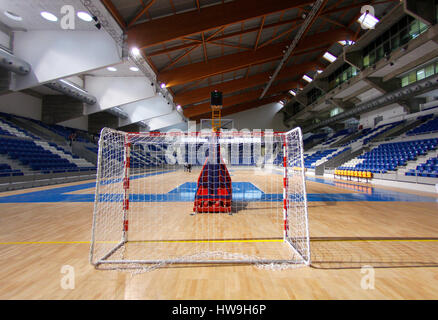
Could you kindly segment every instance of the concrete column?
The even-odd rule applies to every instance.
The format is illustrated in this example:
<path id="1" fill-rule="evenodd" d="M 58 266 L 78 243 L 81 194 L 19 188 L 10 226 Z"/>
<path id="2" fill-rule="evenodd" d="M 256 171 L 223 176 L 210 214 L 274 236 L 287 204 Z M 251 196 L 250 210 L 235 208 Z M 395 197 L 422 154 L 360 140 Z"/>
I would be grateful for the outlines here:
<path id="1" fill-rule="evenodd" d="M 42 121 L 49 124 L 54 124 L 65 121 L 73 119 L 80 117 L 84 115 L 84 104 L 76 99 L 62 95 L 48 95 L 43 97 L 42 102 Z"/>
<path id="2" fill-rule="evenodd" d="M 96 133 L 94 134 L 100 133 L 101 129 L 105 127 L 113 128 L 115 129 L 119 127 L 119 118 L 113 115 L 106 112 L 99 112 L 101 113 L 96 113 L 89 115 L 88 124 L 88 131 L 91 133 Z"/>

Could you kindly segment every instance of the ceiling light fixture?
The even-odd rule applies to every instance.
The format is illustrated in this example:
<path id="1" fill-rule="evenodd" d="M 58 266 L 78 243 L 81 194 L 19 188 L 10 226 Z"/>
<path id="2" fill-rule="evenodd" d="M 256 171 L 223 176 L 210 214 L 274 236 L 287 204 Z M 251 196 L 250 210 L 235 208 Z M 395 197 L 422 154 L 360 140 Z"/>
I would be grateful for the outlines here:
<path id="1" fill-rule="evenodd" d="M 11 19 L 15 21 L 22 21 L 23 19 L 22 17 L 17 14 L 14 13 L 10 11 L 4 11 L 5 16 L 6 16 Z"/>
<path id="2" fill-rule="evenodd" d="M 116 72 L 118 70 L 114 67 L 108 67 L 107 70 L 112 72 Z"/>
<path id="3" fill-rule="evenodd" d="M 160 86 L 162 89 L 166 88 L 166 84 L 165 83 L 161 83 Z"/>
<path id="4" fill-rule="evenodd" d="M 138 72 L 139 70 L 139 68 L 135 67 L 130 67 L 129 69 L 134 72 Z"/>
<path id="5" fill-rule="evenodd" d="M 332 63 L 332 62 L 336 61 L 337 57 L 330 53 L 331 52 L 327 52 L 323 55 L 323 59 L 324 58 L 328 61 Z"/>
<path id="6" fill-rule="evenodd" d="M 291 90 L 289 90 L 289 92 L 291 95 L 296 96 L 296 95 L 295 91 Z"/>
<path id="7" fill-rule="evenodd" d="M 141 55 L 140 54 L 140 49 L 136 47 L 134 47 L 131 49 L 131 53 L 135 56 Z"/>
<path id="8" fill-rule="evenodd" d="M 58 17 L 51 13 L 46 11 L 43 11 L 40 13 L 43 18 L 49 21 L 54 22 L 58 21 Z"/>
<path id="9" fill-rule="evenodd" d="M 81 11 L 77 13 L 78 18 L 79 18 L 84 21 L 86 22 L 90 22 L 93 21 L 93 17 L 88 13 L 83 11 Z"/>
<path id="10" fill-rule="evenodd" d="M 348 46 L 350 45 L 354 45 L 355 43 L 355 41 L 349 40 L 340 40 L 342 41 L 338 41 L 338 43 L 344 46 L 348 45 Z"/>
<path id="11" fill-rule="evenodd" d="M 358 20 L 359 23 L 363 26 L 368 29 L 374 29 L 376 25 L 380 20 L 367 11 L 362 14 Z"/>
<path id="12" fill-rule="evenodd" d="M 303 78 L 305 81 L 309 82 L 309 83 L 313 81 L 313 79 L 306 75 L 304 75 Z"/>

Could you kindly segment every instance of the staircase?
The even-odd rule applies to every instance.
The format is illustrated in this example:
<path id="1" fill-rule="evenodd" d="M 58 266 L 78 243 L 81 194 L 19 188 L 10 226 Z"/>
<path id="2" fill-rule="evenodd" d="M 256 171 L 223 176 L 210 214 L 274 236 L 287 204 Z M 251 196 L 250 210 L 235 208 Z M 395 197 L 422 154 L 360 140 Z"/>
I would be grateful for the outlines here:
<path id="1" fill-rule="evenodd" d="M 347 147 L 343 147 L 336 150 L 326 156 L 315 162 L 315 166 L 318 166 L 324 164 L 328 161 L 327 159 L 331 157 L 337 153 L 344 151 Z"/>
<path id="2" fill-rule="evenodd" d="M 400 175 L 404 176 L 407 171 L 412 170 L 416 170 L 417 166 L 421 164 L 426 162 L 430 158 L 438 156 L 438 151 L 436 150 L 430 150 L 427 154 L 417 157 L 417 159 L 413 161 L 408 161 L 406 166 L 402 167 L 397 170 L 397 174 Z"/>
<path id="3" fill-rule="evenodd" d="M 335 157 L 329 160 L 325 163 L 324 162 L 324 167 L 327 169 L 335 169 L 353 159 L 354 159 L 360 155 L 364 152 L 363 148 L 360 149 L 353 152 L 351 149 L 346 151 Z"/>
<path id="4" fill-rule="evenodd" d="M 12 170 L 20 170 L 24 175 L 28 174 L 32 172 L 32 168 L 31 170 L 30 166 L 24 165 L 22 165 L 19 161 L 11 159 L 6 155 L 4 154 L 0 154 L 0 163 L 4 163 L 9 165 L 10 166 Z"/>
<path id="5" fill-rule="evenodd" d="M 390 139 L 391 136 L 392 138 L 395 134 L 397 136 L 401 134 L 402 133 L 407 131 L 406 126 L 406 122 L 403 122 L 398 125 L 392 128 L 380 135 L 379 135 L 372 139 L 371 140 L 370 142 L 377 141 L 381 141 Z"/>
<path id="6" fill-rule="evenodd" d="M 8 132 L 14 136 L 22 138 L 29 138 L 33 139 L 35 138 L 27 134 L 23 131 L 15 128 L 9 124 L 8 125 L 7 121 L 0 118 L 0 128 L 4 129 L 3 130 Z"/>
<path id="7" fill-rule="evenodd" d="M 363 134 L 361 130 L 360 132 L 353 133 L 346 136 L 334 143 L 329 146 L 331 147 L 339 147 L 355 139 Z"/>
<path id="8" fill-rule="evenodd" d="M 79 158 L 75 158 L 71 155 L 62 151 L 57 148 L 53 146 L 49 145 L 49 143 L 42 141 L 35 141 L 36 144 L 40 146 L 46 150 L 50 151 L 51 153 L 59 155 L 62 158 L 67 160 L 71 163 L 75 164 L 77 167 L 81 168 L 90 167 L 94 167 L 94 165 L 84 159 Z"/>
<path id="9" fill-rule="evenodd" d="M 390 130 L 391 132 L 385 137 L 389 138 L 393 138 L 398 137 L 415 128 L 425 122 L 426 121 L 422 119 L 418 119 L 411 122 L 409 122 L 402 127 L 397 130 L 393 131 L 394 130 Z"/>
<path id="10" fill-rule="evenodd" d="M 12 122 L 18 126 L 48 141 L 53 141 L 57 143 L 55 144 L 61 145 L 66 144 L 66 140 L 62 137 L 51 131 L 45 128 L 40 126 L 32 121 L 23 118 L 19 118 L 13 117 L 8 121 Z"/>

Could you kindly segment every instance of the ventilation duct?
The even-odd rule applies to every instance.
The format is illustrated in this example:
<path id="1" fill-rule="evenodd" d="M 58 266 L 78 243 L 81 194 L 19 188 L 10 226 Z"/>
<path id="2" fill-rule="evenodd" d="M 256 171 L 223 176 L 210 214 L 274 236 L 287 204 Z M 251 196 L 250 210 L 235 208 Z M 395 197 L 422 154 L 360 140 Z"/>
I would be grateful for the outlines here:
<path id="1" fill-rule="evenodd" d="M 15 56 L 8 52 L 0 48 L 0 67 L 2 67 L 12 72 L 16 73 L 20 75 L 26 75 L 30 73 L 31 69 L 31 65 L 25 61 L 15 57 Z"/>
<path id="2" fill-rule="evenodd" d="M 124 119 L 128 119 L 129 115 L 124 111 L 118 107 L 116 107 L 109 109 L 105 110 L 106 112 L 111 114 L 119 118 Z"/>
<path id="3" fill-rule="evenodd" d="M 87 104 L 92 105 L 96 103 L 97 99 L 86 91 L 69 81 L 61 79 L 60 80 L 53 81 L 45 85 L 53 90 L 60 92 L 66 95 L 77 99 Z"/>
<path id="4" fill-rule="evenodd" d="M 46 86 L 56 91 L 60 92 L 69 96 L 77 99 L 85 103 L 92 105 L 96 103 L 97 99 L 86 91 L 74 84 L 66 80 L 60 79 L 46 84 Z M 0 66 L 14 73 L 25 76 L 29 74 L 31 70 L 31 65 L 25 61 L 20 59 L 16 57 L 12 54 L 0 48 Z"/>
<path id="5" fill-rule="evenodd" d="M 138 125 L 145 131 L 150 131 L 149 127 L 147 122 L 143 120 L 143 121 L 138 122 Z"/>

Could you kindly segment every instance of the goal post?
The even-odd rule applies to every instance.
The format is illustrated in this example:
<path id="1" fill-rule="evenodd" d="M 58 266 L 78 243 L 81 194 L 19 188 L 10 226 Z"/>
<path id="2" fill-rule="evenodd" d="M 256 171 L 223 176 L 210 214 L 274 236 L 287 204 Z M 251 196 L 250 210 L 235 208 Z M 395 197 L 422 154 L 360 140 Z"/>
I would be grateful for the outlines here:
<path id="1" fill-rule="evenodd" d="M 249 263 L 264 266 L 297 266 L 310 264 L 310 252 L 302 139 L 300 127 L 286 133 L 262 132 L 239 132 L 233 131 L 209 132 L 129 133 L 103 128 L 100 138 L 90 254 L 90 262 L 97 267 L 117 269 L 147 269 L 175 263 L 191 264 L 204 263 Z"/>

